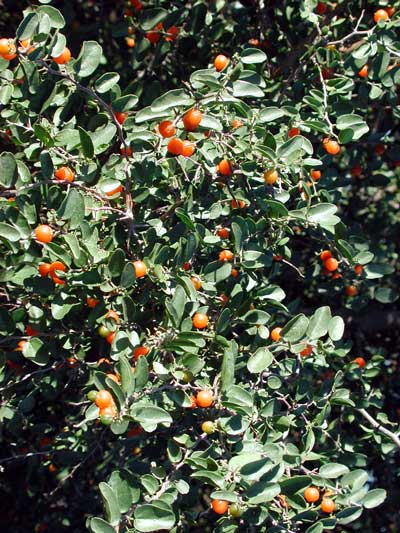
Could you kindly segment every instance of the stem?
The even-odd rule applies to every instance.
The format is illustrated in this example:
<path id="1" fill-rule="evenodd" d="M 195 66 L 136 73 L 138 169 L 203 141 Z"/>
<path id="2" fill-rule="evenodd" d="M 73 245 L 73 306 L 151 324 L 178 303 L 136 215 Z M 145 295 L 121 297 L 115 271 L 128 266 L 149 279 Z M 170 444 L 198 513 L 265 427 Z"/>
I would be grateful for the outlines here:
<path id="1" fill-rule="evenodd" d="M 390 438 L 396 445 L 399 449 L 400 447 L 400 438 L 394 433 L 383 426 L 368 413 L 365 409 L 362 408 L 357 410 L 360 412 L 360 413 L 376 430 Z"/>

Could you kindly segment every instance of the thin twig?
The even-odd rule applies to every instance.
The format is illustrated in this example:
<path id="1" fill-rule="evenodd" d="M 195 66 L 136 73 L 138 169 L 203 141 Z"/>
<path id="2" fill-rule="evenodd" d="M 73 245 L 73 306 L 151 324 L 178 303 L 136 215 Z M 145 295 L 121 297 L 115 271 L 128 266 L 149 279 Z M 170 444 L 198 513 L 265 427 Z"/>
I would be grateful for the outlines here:
<path id="1" fill-rule="evenodd" d="M 400 447 L 400 440 L 399 436 L 394 433 L 383 426 L 368 413 L 365 409 L 362 408 L 357 410 L 360 412 L 360 413 L 376 430 L 390 438 L 396 445 L 399 449 Z"/>

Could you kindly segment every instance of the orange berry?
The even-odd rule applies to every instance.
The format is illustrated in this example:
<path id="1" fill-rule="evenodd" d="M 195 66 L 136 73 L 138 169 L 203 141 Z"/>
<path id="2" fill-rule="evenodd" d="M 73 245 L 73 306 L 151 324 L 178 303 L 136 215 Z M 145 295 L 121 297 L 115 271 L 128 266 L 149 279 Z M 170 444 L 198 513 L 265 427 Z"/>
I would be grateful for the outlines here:
<path id="1" fill-rule="evenodd" d="M 326 261 L 328 259 L 332 257 L 332 255 L 330 251 L 329 250 L 325 250 L 320 253 L 320 258 L 322 261 Z"/>
<path id="2" fill-rule="evenodd" d="M 174 126 L 173 122 L 166 120 L 168 121 L 163 121 L 159 124 L 158 129 L 159 127 L 159 133 L 160 133 L 162 137 L 167 138 L 171 137 L 175 134 L 176 130 L 175 126 Z"/>
<path id="3" fill-rule="evenodd" d="M 323 147 L 328 154 L 333 155 L 337 155 L 341 150 L 340 146 L 336 141 L 328 138 L 324 138 L 326 139 L 323 139 Z"/>
<path id="4" fill-rule="evenodd" d="M 234 255 L 232 251 L 228 250 L 222 250 L 219 254 L 219 260 L 223 262 L 233 261 Z"/>
<path id="5" fill-rule="evenodd" d="M 243 124 L 240 120 L 236 119 L 235 118 L 232 122 L 232 126 L 233 128 L 237 128 L 243 126 Z"/>
<path id="6" fill-rule="evenodd" d="M 120 154 L 125 156 L 130 157 L 132 156 L 132 149 L 128 146 L 127 148 L 123 147 L 120 150 Z M 122 187 L 121 185 L 121 189 L 122 191 Z"/>
<path id="7" fill-rule="evenodd" d="M 163 31 L 163 25 L 162 23 L 158 23 L 153 30 L 150 31 L 145 34 L 145 36 L 151 43 L 152 44 L 156 44 L 159 42 L 160 38 L 160 31 Z"/>
<path id="8" fill-rule="evenodd" d="M 147 275 L 147 267 L 143 261 L 139 260 L 133 262 L 136 278 L 141 278 Z"/>
<path id="9" fill-rule="evenodd" d="M 205 408 L 210 407 L 213 403 L 213 396 L 211 391 L 207 390 L 202 390 L 197 393 L 196 400 L 196 405 L 200 407 Z"/>
<path id="10" fill-rule="evenodd" d="M 183 270 L 187 271 L 190 270 L 192 266 L 190 262 L 185 262 L 182 266 Z"/>
<path id="11" fill-rule="evenodd" d="M 114 114 L 117 121 L 120 125 L 123 125 L 128 115 L 128 113 L 122 112 L 115 112 Z"/>
<path id="12" fill-rule="evenodd" d="M 318 181 L 321 177 L 321 171 L 317 170 L 312 170 L 310 173 L 311 178 L 315 181 Z"/>
<path id="13" fill-rule="evenodd" d="M 305 500 L 309 503 L 314 503 L 318 501 L 320 497 L 320 493 L 318 489 L 315 487 L 311 486 L 304 490 L 304 496 Z"/>
<path id="14" fill-rule="evenodd" d="M 170 42 L 176 40 L 177 37 L 179 33 L 179 28 L 178 28 L 175 26 L 171 26 L 167 31 L 167 36 L 165 36 L 165 41 L 169 41 Z"/>
<path id="15" fill-rule="evenodd" d="M 394 7 L 390 6 L 389 6 L 385 8 L 384 8 L 390 18 L 391 17 L 394 15 L 395 11 L 396 11 Z"/>
<path id="16" fill-rule="evenodd" d="M 105 337 L 107 342 L 111 345 L 113 342 L 114 338 L 116 334 L 116 332 L 114 331 L 112 332 L 111 332 Z"/>
<path id="17" fill-rule="evenodd" d="M 231 276 L 235 278 L 237 278 L 239 274 L 238 270 L 234 268 L 232 268 L 231 272 Z"/>
<path id="18" fill-rule="evenodd" d="M 222 227 L 217 230 L 217 235 L 221 238 L 228 239 L 230 235 L 230 231 L 228 228 Z"/>
<path id="19" fill-rule="evenodd" d="M 356 357 L 352 362 L 356 364 L 361 368 L 364 368 L 366 366 L 366 362 L 364 358 L 362 357 Z"/>
<path id="20" fill-rule="evenodd" d="M 174 155 L 179 155 L 182 153 L 183 147 L 183 141 L 178 138 L 174 137 L 169 140 L 167 147 L 168 151 L 168 152 Z"/>
<path id="21" fill-rule="evenodd" d="M 61 64 L 65 64 L 69 62 L 71 58 L 71 53 L 69 49 L 69 48 L 66 47 L 60 55 L 56 57 L 53 57 L 53 61 L 61 65 Z"/>
<path id="22" fill-rule="evenodd" d="M 231 200 L 231 207 L 234 209 L 240 208 L 242 209 L 246 207 L 246 202 L 243 200 L 235 201 L 237 200 Z"/>
<path id="23" fill-rule="evenodd" d="M 264 173 L 264 178 L 265 182 L 269 185 L 272 185 L 276 183 L 278 179 L 278 172 L 274 169 L 270 169 Z"/>
<path id="24" fill-rule="evenodd" d="M 281 338 L 281 334 L 282 328 L 280 327 L 276 327 L 271 331 L 270 336 L 271 340 L 275 342 L 279 341 Z"/>
<path id="25" fill-rule="evenodd" d="M 136 362 L 140 356 L 146 356 L 149 352 L 149 348 L 145 346 L 142 345 L 135 348 L 133 353 L 135 360 Z"/>
<path id="26" fill-rule="evenodd" d="M 202 313 L 197 313 L 193 316 L 192 320 L 193 326 L 198 329 L 202 329 L 206 328 L 209 322 L 208 316 L 206 314 Z"/>
<path id="27" fill-rule="evenodd" d="M 378 155 L 383 155 L 385 152 L 385 146 L 382 144 L 377 144 L 374 148 L 374 152 Z"/>
<path id="28" fill-rule="evenodd" d="M 220 54 L 215 58 L 214 63 L 214 65 L 217 71 L 219 72 L 225 69 L 229 62 L 229 60 L 225 55 L 221 54 Z"/>
<path id="29" fill-rule="evenodd" d="M 121 184 L 111 189 L 106 191 L 105 194 L 107 197 L 111 197 L 118 193 L 119 193 L 123 190 L 123 186 Z"/>
<path id="30" fill-rule="evenodd" d="M 116 414 L 116 409 L 114 404 L 113 403 L 103 408 L 100 408 L 99 412 L 99 416 L 103 416 L 106 415 L 110 416 L 114 418 Z"/>
<path id="31" fill-rule="evenodd" d="M 345 287 L 345 292 L 348 297 L 353 297 L 357 295 L 357 291 L 358 292 L 356 287 L 352 285 L 350 285 Z"/>
<path id="32" fill-rule="evenodd" d="M 359 165 L 354 165 L 351 169 L 351 175 L 354 177 L 358 177 L 362 174 L 363 170 L 361 166 Z"/>
<path id="33" fill-rule="evenodd" d="M 16 47 L 13 40 L 11 39 L 4 38 L 0 39 L 0 55 L 3 55 L 2 56 L 15 54 L 16 51 Z"/>
<path id="34" fill-rule="evenodd" d="M 118 323 L 120 322 L 120 318 L 118 313 L 113 310 L 109 310 L 105 316 L 106 320 L 108 318 L 110 318 L 116 322 Z"/>
<path id="35" fill-rule="evenodd" d="M 358 265 L 355 265 L 354 269 L 355 273 L 359 276 L 362 275 L 363 271 L 363 266 L 360 264 L 356 264 Z"/>
<path id="36" fill-rule="evenodd" d="M 191 109 L 185 114 L 183 118 L 183 122 L 184 126 L 187 131 L 195 131 L 200 124 L 202 119 L 202 114 L 198 109 L 192 108 L 194 109 Z"/>
<path id="37" fill-rule="evenodd" d="M 56 170 L 55 175 L 56 179 L 60 181 L 64 181 L 73 182 L 75 173 L 74 172 L 71 168 L 64 166 L 65 167 L 61 167 Z"/>
<path id="38" fill-rule="evenodd" d="M 193 276 L 190 278 L 193 285 L 196 290 L 200 290 L 202 286 L 201 280 L 197 277 L 195 276 Z"/>
<path id="39" fill-rule="evenodd" d="M 368 76 L 368 65 L 364 65 L 359 71 L 358 73 L 359 77 L 363 78 L 367 78 Z"/>
<path id="40" fill-rule="evenodd" d="M 316 7 L 316 12 L 318 15 L 322 15 L 326 13 L 327 9 L 327 5 L 323 2 L 318 2 L 317 6 Z"/>
<path id="41" fill-rule="evenodd" d="M 17 54 L 15 53 L 11 53 L 13 54 L 5 54 L 1 55 L 2 58 L 8 61 L 11 61 L 17 57 Z"/>
<path id="42" fill-rule="evenodd" d="M 100 408 L 101 409 L 108 407 L 114 403 L 113 398 L 110 392 L 106 390 L 102 389 L 104 390 L 99 390 L 96 394 L 95 402 L 96 406 Z"/>
<path id="43" fill-rule="evenodd" d="M 300 135 L 301 132 L 299 128 L 296 127 L 289 129 L 288 134 L 289 138 Z"/>
<path id="44" fill-rule="evenodd" d="M 330 272 L 337 270 L 338 266 L 338 262 L 335 258 L 331 257 L 324 261 L 324 265 L 326 269 Z"/>
<path id="45" fill-rule="evenodd" d="M 335 503 L 332 499 L 324 497 L 322 500 L 321 505 L 321 510 L 326 513 L 330 514 L 331 513 L 335 510 Z"/>
<path id="46" fill-rule="evenodd" d="M 37 330 L 36 330 L 29 325 L 27 325 L 25 331 L 26 335 L 29 336 L 35 336 L 39 335 L 39 331 Z"/>
<path id="47" fill-rule="evenodd" d="M 300 354 L 302 357 L 306 357 L 310 355 L 312 353 L 313 349 L 312 345 L 310 345 L 308 344 L 305 349 L 300 352 Z"/>
<path id="48" fill-rule="evenodd" d="M 224 306 L 228 303 L 229 299 L 230 298 L 226 295 L 222 293 L 219 297 L 219 298 L 221 301 L 222 306 Z"/>
<path id="49" fill-rule="evenodd" d="M 183 157 L 188 157 L 192 156 L 195 151 L 195 144 L 187 140 L 186 139 L 183 143 L 181 154 Z"/>
<path id="50" fill-rule="evenodd" d="M 17 347 L 15 350 L 16 351 L 21 351 L 21 352 L 23 351 L 23 347 L 27 342 L 28 341 L 22 340 L 18 342 Z"/>
<path id="51" fill-rule="evenodd" d="M 129 48 L 134 48 L 136 43 L 134 38 L 133 37 L 130 37 L 126 38 L 126 43 Z"/>
<path id="52" fill-rule="evenodd" d="M 89 308 L 94 308 L 98 305 L 99 301 L 100 300 L 91 297 L 87 297 L 86 302 Z"/>
<path id="53" fill-rule="evenodd" d="M 379 23 L 381 20 L 386 21 L 390 19 L 388 12 L 384 9 L 378 9 L 374 14 L 374 19 L 375 23 Z"/>
<path id="54" fill-rule="evenodd" d="M 226 513 L 228 509 L 229 505 L 227 501 L 223 500 L 217 500 L 212 500 L 212 508 L 215 513 L 219 515 L 222 515 Z"/>
<path id="55" fill-rule="evenodd" d="M 231 164 L 228 160 L 224 159 L 218 163 L 217 168 L 219 173 L 225 176 L 230 176 L 232 172 L 231 165 Z"/>
<path id="56" fill-rule="evenodd" d="M 35 236 L 37 241 L 44 243 L 48 243 L 52 241 L 53 239 L 53 231 L 51 227 L 47 225 L 40 225 L 36 228 L 35 232 Z"/>
<path id="57" fill-rule="evenodd" d="M 44 277 L 48 275 L 49 274 L 50 266 L 52 266 L 48 263 L 44 263 L 40 265 L 39 264 L 38 270 L 41 277 Z"/>

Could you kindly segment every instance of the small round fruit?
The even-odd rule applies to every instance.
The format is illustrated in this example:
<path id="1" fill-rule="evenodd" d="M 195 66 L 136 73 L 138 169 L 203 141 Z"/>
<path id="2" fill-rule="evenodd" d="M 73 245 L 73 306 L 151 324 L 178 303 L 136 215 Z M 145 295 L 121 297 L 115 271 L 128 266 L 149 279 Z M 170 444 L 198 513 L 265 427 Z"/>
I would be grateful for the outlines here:
<path id="1" fill-rule="evenodd" d="M 118 375 L 112 373 L 108 373 L 107 372 L 106 377 L 119 384 L 121 380 L 120 379 Z"/>
<path id="2" fill-rule="evenodd" d="M 322 2 L 318 2 L 317 6 L 316 7 L 316 12 L 318 15 L 322 15 L 326 13 L 327 9 L 327 7 L 326 3 Z"/>
<path id="3" fill-rule="evenodd" d="M 201 424 L 201 428 L 203 432 L 209 435 L 213 434 L 216 430 L 216 425 L 211 421 L 205 421 Z"/>
<path id="4" fill-rule="evenodd" d="M 195 276 L 193 276 L 190 278 L 193 285 L 196 290 L 200 290 L 202 286 L 202 284 L 201 280 L 197 277 Z"/>
<path id="5" fill-rule="evenodd" d="M 359 77 L 363 78 L 367 78 L 368 76 L 368 65 L 364 65 L 359 71 L 358 73 Z"/>
<path id="6" fill-rule="evenodd" d="M 122 112 L 115 112 L 115 117 L 117 121 L 120 125 L 123 125 L 128 115 L 128 113 Z"/>
<path id="7" fill-rule="evenodd" d="M 374 19 L 375 23 L 379 23 L 381 20 L 386 21 L 390 19 L 388 12 L 384 9 L 378 9 L 374 14 Z"/>
<path id="8" fill-rule="evenodd" d="M 236 503 L 232 503 L 229 507 L 229 513 L 231 517 L 237 518 L 241 517 L 243 514 L 243 509 Z"/>
<path id="9" fill-rule="evenodd" d="M 272 341 L 276 342 L 280 340 L 281 338 L 281 334 L 282 328 L 280 327 L 276 327 L 271 331 L 270 336 Z"/>
<path id="10" fill-rule="evenodd" d="M 184 126 L 187 131 L 194 131 L 197 129 L 201 122 L 202 118 L 202 114 L 198 109 L 192 108 L 194 109 L 191 109 L 185 114 L 183 118 L 183 122 Z"/>
<path id="11" fill-rule="evenodd" d="M 377 144 L 374 148 L 374 152 L 378 155 L 383 155 L 385 152 L 385 146 L 382 144 Z"/>
<path id="12" fill-rule="evenodd" d="M 231 272 L 231 276 L 235 278 L 237 278 L 239 275 L 239 273 L 237 269 L 233 268 L 232 268 Z"/>
<path id="13" fill-rule="evenodd" d="M 218 172 L 222 175 L 226 176 L 230 176 L 232 173 L 231 163 L 228 160 L 224 159 L 220 161 L 217 166 Z"/>
<path id="14" fill-rule="evenodd" d="M 317 170 L 312 170 L 310 173 L 311 178 L 315 181 L 318 181 L 321 177 L 321 171 Z"/>
<path id="15" fill-rule="evenodd" d="M 163 25 L 162 23 L 158 23 L 153 30 L 149 31 L 145 34 L 145 36 L 152 44 L 156 44 L 159 42 L 160 38 L 160 31 L 163 31 Z"/>
<path id="16" fill-rule="evenodd" d="M 47 225 L 40 225 L 36 228 L 35 233 L 35 237 L 38 242 L 47 243 L 51 242 L 53 239 L 53 231 L 51 227 Z"/>
<path id="17" fill-rule="evenodd" d="M 309 503 L 314 503 L 318 501 L 320 497 L 320 493 L 318 489 L 315 487 L 311 486 L 304 490 L 304 496 L 305 500 Z"/>
<path id="18" fill-rule="evenodd" d="M 183 147 L 183 142 L 180 138 L 172 137 L 168 143 L 167 148 L 168 152 L 174 155 L 179 155 L 182 153 Z"/>
<path id="19" fill-rule="evenodd" d="M 212 508 L 215 513 L 219 515 L 222 515 L 226 513 L 228 509 L 229 505 L 227 501 L 223 500 L 212 500 Z"/>
<path id="20" fill-rule="evenodd" d="M 229 238 L 230 234 L 230 229 L 224 227 L 217 229 L 217 234 L 220 238 L 227 239 Z"/>
<path id="21" fill-rule="evenodd" d="M 162 121 L 159 125 L 159 133 L 160 133 L 162 137 L 166 138 L 173 137 L 176 131 L 176 129 L 172 121 Z"/>
<path id="22" fill-rule="evenodd" d="M 232 251 L 228 250 L 222 250 L 219 254 L 219 261 L 224 262 L 229 262 L 233 260 L 234 259 L 234 255 Z"/>
<path id="23" fill-rule="evenodd" d="M 299 128 L 296 127 L 289 129 L 288 134 L 289 138 L 300 135 L 301 132 Z"/>
<path id="24" fill-rule="evenodd" d="M 197 393 L 196 398 L 196 405 L 203 408 L 207 408 L 211 406 L 213 403 L 213 396 L 210 390 L 202 390 Z"/>
<path id="25" fill-rule="evenodd" d="M 363 170 L 361 166 L 359 165 L 354 165 L 351 169 L 351 175 L 354 177 L 359 177 L 363 172 Z"/>
<path id="26" fill-rule="evenodd" d="M 348 297 L 353 297 L 357 295 L 357 289 L 354 285 L 350 285 L 345 287 L 345 292 Z"/>
<path id="27" fill-rule="evenodd" d="M 111 406 L 113 403 L 113 398 L 110 392 L 104 389 L 102 390 L 97 391 L 95 399 L 96 406 L 100 408 L 101 409 Z"/>
<path id="28" fill-rule="evenodd" d="M 352 362 L 356 364 L 361 368 L 365 368 L 366 364 L 366 362 L 364 358 L 362 357 L 356 357 Z"/>
<path id="29" fill-rule="evenodd" d="M 240 120 L 236 119 L 235 118 L 232 122 L 232 127 L 236 129 L 237 128 L 243 126 L 243 124 Z"/>
<path id="30" fill-rule="evenodd" d="M 326 139 L 323 139 L 323 147 L 326 152 L 331 155 L 335 155 L 339 154 L 341 150 L 340 146 L 337 141 L 328 138 L 324 138 Z"/>
<path id="31" fill-rule="evenodd" d="M 88 307 L 93 309 L 94 308 L 98 305 L 99 301 L 100 300 L 91 297 L 87 297 L 86 302 L 86 303 Z"/>
<path id="32" fill-rule="evenodd" d="M 185 383 L 189 383 L 193 380 L 194 376 L 189 370 L 184 370 L 183 373 L 182 381 Z"/>
<path id="33" fill-rule="evenodd" d="M 355 273 L 359 276 L 361 276 L 363 272 L 363 265 L 359 264 L 358 264 L 356 265 L 355 265 L 354 269 Z"/>
<path id="34" fill-rule="evenodd" d="M 147 275 L 147 267 L 143 261 L 139 260 L 133 262 L 136 278 L 141 278 Z"/>
<path id="35" fill-rule="evenodd" d="M 139 357 L 146 356 L 149 352 L 149 348 L 145 346 L 139 346 L 135 348 L 133 354 L 136 361 L 137 361 Z"/>
<path id="36" fill-rule="evenodd" d="M 99 419 L 102 424 L 106 426 L 108 426 L 112 424 L 114 418 L 112 414 L 107 412 L 108 413 L 100 414 Z"/>
<path id="37" fill-rule="evenodd" d="M 167 34 L 165 37 L 165 41 L 169 41 L 170 42 L 175 41 L 177 37 L 179 34 L 179 28 L 176 27 L 176 26 L 172 26 L 167 30 Z"/>
<path id="38" fill-rule="evenodd" d="M 335 258 L 331 257 L 324 261 L 324 267 L 330 272 L 334 272 L 338 267 L 338 262 Z"/>
<path id="39" fill-rule="evenodd" d="M 265 182 L 269 185 L 273 185 L 277 182 L 278 178 L 278 172 L 274 169 L 270 169 L 264 173 L 264 178 Z"/>
<path id="40" fill-rule="evenodd" d="M 98 334 L 103 337 L 106 338 L 111 333 L 104 325 L 100 325 L 98 329 Z"/>
<path id="41" fill-rule="evenodd" d="M 16 48 L 14 42 L 12 39 L 3 38 L 1 39 L 0 40 L 0 55 L 4 56 L 5 55 L 15 54 Z"/>
<path id="42" fill-rule="evenodd" d="M 203 313 L 197 313 L 193 316 L 192 320 L 193 326 L 198 329 L 203 329 L 207 327 L 209 320 L 207 315 Z"/>
<path id="43" fill-rule="evenodd" d="M 243 200 L 239 200 L 237 201 L 233 199 L 231 201 L 231 205 L 232 209 L 238 209 L 238 208 L 242 209 L 246 207 L 246 202 Z"/>
<path id="44" fill-rule="evenodd" d="M 58 168 L 55 173 L 56 180 L 63 181 L 73 182 L 74 180 L 75 173 L 74 172 L 71 168 L 64 166 L 59 168 Z"/>
<path id="45" fill-rule="evenodd" d="M 60 261 L 56 261 L 50 264 L 49 272 L 50 276 L 54 276 L 56 271 L 59 271 L 66 272 L 67 266 Z"/>
<path id="46" fill-rule="evenodd" d="M 328 250 L 323 250 L 320 254 L 320 258 L 322 261 L 326 261 L 328 259 L 332 257 L 332 255 L 330 251 Z"/>
<path id="47" fill-rule="evenodd" d="M 129 37 L 127 38 L 126 39 L 126 43 L 129 48 L 131 48 L 135 47 L 136 42 L 134 38 L 133 37 Z"/>
<path id="48" fill-rule="evenodd" d="M 180 155 L 181 155 L 184 157 L 190 157 L 194 154 L 196 147 L 194 143 L 190 141 L 186 140 L 184 142 L 183 140 L 182 150 Z"/>
<path id="49" fill-rule="evenodd" d="M 43 264 L 39 265 L 38 270 L 41 277 L 46 277 L 49 273 L 51 265 L 48 263 L 41 263 Z"/>
<path id="50" fill-rule="evenodd" d="M 312 345 L 310 345 L 308 344 L 305 349 L 303 349 L 300 353 L 300 354 L 302 357 L 306 357 L 310 355 L 312 353 L 313 349 Z"/>
<path id="51" fill-rule="evenodd" d="M 114 338 L 116 334 L 116 333 L 114 330 L 113 332 L 109 332 L 109 333 L 106 337 L 106 341 L 111 345 L 112 345 Z"/>
<path id="52" fill-rule="evenodd" d="M 110 309 L 105 316 L 106 320 L 108 318 L 113 320 L 118 323 L 120 322 L 120 317 L 118 313 L 111 309 Z"/>
<path id="53" fill-rule="evenodd" d="M 321 504 L 321 511 L 325 512 L 323 513 L 331 514 L 335 509 L 335 502 L 330 498 L 323 497 Z"/>
<path id="54" fill-rule="evenodd" d="M 188 261 L 189 262 L 185 262 L 182 266 L 183 270 L 187 271 L 191 269 L 192 266 L 190 262 Z"/>
<path id="55" fill-rule="evenodd" d="M 61 64 L 65 64 L 69 62 L 71 58 L 71 53 L 69 49 L 70 48 L 65 47 L 62 53 L 58 56 L 57 57 L 53 57 L 53 61 L 61 65 Z"/>
<path id="56" fill-rule="evenodd" d="M 99 391 L 94 390 L 90 390 L 87 395 L 87 399 L 92 402 L 94 402 L 96 401 L 97 393 Z"/>
<path id="57" fill-rule="evenodd" d="M 218 54 L 220 55 L 217 55 L 214 61 L 214 66 L 218 72 L 220 72 L 224 70 L 228 64 L 229 63 L 229 59 L 224 55 L 222 54 Z"/>

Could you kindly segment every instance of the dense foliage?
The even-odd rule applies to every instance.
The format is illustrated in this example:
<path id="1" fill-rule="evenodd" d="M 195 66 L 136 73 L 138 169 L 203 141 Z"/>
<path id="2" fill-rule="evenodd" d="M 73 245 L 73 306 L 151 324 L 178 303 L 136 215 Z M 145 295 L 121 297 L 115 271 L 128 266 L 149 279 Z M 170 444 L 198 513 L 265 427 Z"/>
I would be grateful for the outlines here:
<path id="1" fill-rule="evenodd" d="M 3 501 L 9 501 L 0 520 L 6 530 L 122 532 L 173 531 L 261 532 L 394 531 L 399 527 L 398 508 L 399 399 L 396 342 L 398 327 L 399 161 L 400 6 L 357 2 L 278 1 L 66 2 L 42 1 L 7 13 L 0 42 L 0 277 L 1 283 L 0 334 L 0 439 Z M 391 514 L 378 511 L 382 503 Z"/>

